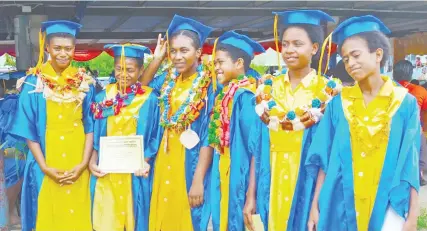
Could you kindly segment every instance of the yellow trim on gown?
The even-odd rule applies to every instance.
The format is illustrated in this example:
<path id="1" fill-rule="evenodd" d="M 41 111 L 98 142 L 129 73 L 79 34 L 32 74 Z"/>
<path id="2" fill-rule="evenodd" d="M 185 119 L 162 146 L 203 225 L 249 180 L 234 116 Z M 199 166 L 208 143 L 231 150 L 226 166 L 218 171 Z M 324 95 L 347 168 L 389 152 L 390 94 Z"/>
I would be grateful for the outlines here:
<path id="1" fill-rule="evenodd" d="M 36 226 L 36 231 L 92 231 L 90 194 L 89 183 L 89 173 L 86 169 L 81 175 L 78 180 L 71 185 L 60 186 L 47 176 L 44 177 L 38 198 L 38 206 Z M 85 135 L 82 120 L 82 109 L 81 105 L 77 107 L 78 102 L 66 103 L 58 103 L 50 100 L 46 100 L 46 117 L 47 122 L 46 131 L 46 149 L 45 157 L 47 166 L 61 170 L 69 171 L 82 162 L 85 142 Z M 60 85 L 65 85 L 64 78 L 65 74 L 72 74 L 77 73 L 77 68 L 69 67 L 62 73 L 61 77 L 55 79 Z M 51 65 L 44 64 L 42 72 L 52 76 L 57 76 Z"/>
<path id="2" fill-rule="evenodd" d="M 192 225 L 191 210 L 187 193 L 185 171 L 185 157 L 186 151 L 179 139 L 182 132 L 169 129 L 163 133 L 163 137 L 156 160 L 154 173 L 153 191 L 150 206 L 149 231 L 193 231 Z M 196 73 L 185 80 L 179 77 L 175 86 L 171 93 L 171 112 L 174 114 L 186 99 L 192 86 L 192 82 L 196 78 L 198 73 Z M 168 147 L 165 153 L 164 144 L 166 138 Z"/>
<path id="3" fill-rule="evenodd" d="M 224 153 L 221 154 L 219 160 L 220 187 L 220 193 L 221 197 L 220 202 L 220 231 L 227 231 L 228 223 L 229 198 L 230 175 L 230 170 L 231 158 L 230 147 L 224 147 Z M 229 101 L 228 110 L 228 115 L 230 115 L 230 122 L 231 120 L 233 103 L 233 99 Z"/>
<path id="4" fill-rule="evenodd" d="M 352 87 L 344 88 L 342 94 L 344 113 L 350 125 L 350 130 L 353 165 L 353 173 L 356 217 L 358 230 L 368 230 L 369 223 L 376 198 L 377 191 L 386 154 L 389 138 L 391 119 L 398 109 L 406 94 L 406 90 L 399 87 L 395 87 L 390 79 L 384 76 L 385 83 L 375 98 L 367 105 L 365 105 L 363 95 L 358 85 Z"/>
<path id="5" fill-rule="evenodd" d="M 302 145 L 304 130 L 296 131 L 285 131 L 280 129 L 278 132 L 270 130 L 270 150 L 271 180 L 269 214 L 269 231 L 286 230 L 292 204 L 295 189 L 298 178 Z M 327 78 L 317 77 L 316 73 L 313 69 L 306 77 L 304 77 L 296 88 L 292 89 L 288 74 L 279 76 L 273 79 L 273 97 L 277 103 L 279 112 L 286 112 L 290 110 L 294 110 L 298 107 L 310 105 L 313 98 L 323 89 L 327 82 Z"/>
<path id="6" fill-rule="evenodd" d="M 134 230 L 135 226 L 132 187 L 132 174 L 109 174 L 101 178 L 98 178 L 96 184 L 93 209 L 93 226 L 96 231 L 113 231 Z M 151 89 L 146 88 L 144 95 L 136 95 L 131 104 L 121 109 L 120 115 L 114 116 L 107 117 L 107 136 L 123 136 L 136 135 L 138 121 L 137 117 L 141 108 L 148 97 L 151 93 Z M 117 84 L 111 84 L 106 86 L 106 98 L 109 99 L 114 97 L 118 93 Z"/>

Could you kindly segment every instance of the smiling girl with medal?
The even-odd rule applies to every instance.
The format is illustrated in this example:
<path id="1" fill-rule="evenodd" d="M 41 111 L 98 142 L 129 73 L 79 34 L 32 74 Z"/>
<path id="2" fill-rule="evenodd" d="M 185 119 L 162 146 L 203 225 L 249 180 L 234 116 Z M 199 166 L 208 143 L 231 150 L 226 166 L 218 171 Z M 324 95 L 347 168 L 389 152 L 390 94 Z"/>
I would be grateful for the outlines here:
<path id="1" fill-rule="evenodd" d="M 160 124 L 164 130 L 162 142 L 154 164 L 154 178 L 150 212 L 150 230 L 172 231 L 177 230 L 206 230 L 210 215 L 209 192 L 209 178 L 213 149 L 209 147 L 208 136 L 209 114 L 213 105 L 214 96 L 212 91 L 210 69 L 199 62 L 202 52 L 202 46 L 212 29 L 194 20 L 175 15 L 166 34 L 167 41 L 163 43 L 160 36 L 153 60 L 144 73 L 142 83 L 152 82 L 148 84 L 160 93 L 160 107 L 161 111 Z M 154 75 L 165 58 L 167 53 L 172 64 L 167 71 L 153 79 Z"/>

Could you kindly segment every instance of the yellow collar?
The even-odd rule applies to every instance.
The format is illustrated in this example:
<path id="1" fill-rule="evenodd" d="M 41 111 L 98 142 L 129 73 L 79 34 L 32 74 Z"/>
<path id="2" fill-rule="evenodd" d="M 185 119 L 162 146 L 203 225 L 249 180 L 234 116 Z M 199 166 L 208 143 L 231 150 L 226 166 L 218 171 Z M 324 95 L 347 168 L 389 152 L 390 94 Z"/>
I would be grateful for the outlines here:
<path id="1" fill-rule="evenodd" d="M 77 68 L 71 66 L 71 65 L 66 68 L 61 74 L 60 76 L 57 75 L 50 62 L 47 62 L 43 64 L 40 69 L 44 77 L 50 80 L 57 82 L 62 82 L 61 79 L 68 78 L 72 78 L 77 74 L 78 70 Z"/>
<path id="2" fill-rule="evenodd" d="M 315 70 L 311 70 L 301 81 L 301 83 L 304 87 L 305 88 L 309 87 L 312 81 L 317 75 Z M 290 83 L 289 74 L 288 76 L 289 70 L 284 76 L 284 81 Z"/>

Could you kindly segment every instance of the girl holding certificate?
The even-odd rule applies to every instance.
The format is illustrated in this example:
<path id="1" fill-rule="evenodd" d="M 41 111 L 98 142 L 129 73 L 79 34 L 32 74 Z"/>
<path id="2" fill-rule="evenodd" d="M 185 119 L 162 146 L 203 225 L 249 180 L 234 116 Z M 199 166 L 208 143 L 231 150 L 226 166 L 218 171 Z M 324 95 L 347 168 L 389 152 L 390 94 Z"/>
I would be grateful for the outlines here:
<path id="1" fill-rule="evenodd" d="M 93 148 L 93 118 L 90 108 L 94 95 L 94 89 L 92 85 L 92 78 L 82 69 L 77 69 L 70 66 L 73 59 L 75 47 L 75 36 L 82 25 L 73 22 L 65 21 L 49 21 L 42 23 L 40 38 L 40 54 L 38 63 L 35 68 L 31 69 L 23 84 L 19 99 L 15 120 L 10 133 L 25 138 L 30 149 L 25 169 L 21 204 L 22 230 L 54 231 L 64 231 L 75 230 L 92 231 L 89 181 L 89 173 L 86 169 Z M 44 40 L 51 58 L 48 62 L 44 63 Z"/>
<path id="2" fill-rule="evenodd" d="M 210 216 L 209 191 L 209 178 L 213 151 L 208 142 L 208 134 L 209 116 L 213 103 L 214 97 L 211 85 L 211 75 L 208 67 L 199 63 L 202 52 L 202 46 L 212 29 L 194 20 L 176 15 L 169 26 L 166 37 L 167 41 L 163 42 L 160 36 L 153 60 L 145 72 L 143 78 L 143 83 L 148 83 L 160 93 L 160 124 L 163 130 L 162 142 L 155 160 L 153 190 L 151 201 L 149 229 L 153 231 L 200 230 L 206 230 Z M 159 67 L 165 58 L 167 53 L 173 65 L 161 75 L 153 78 Z"/>
<path id="3" fill-rule="evenodd" d="M 147 177 L 149 168 L 137 170 L 134 174 L 124 174 L 112 173 L 105 175 L 98 169 L 98 156 L 102 157 L 100 150 L 100 137 L 105 136 L 124 136 L 139 135 L 143 136 L 144 156 L 148 160 L 156 154 L 159 146 L 158 132 L 159 128 L 158 124 L 159 114 L 157 94 L 151 88 L 144 86 L 138 81 L 144 70 L 144 54 L 151 52 L 146 47 L 134 44 L 108 45 L 105 47 L 113 50 L 115 58 L 115 76 L 117 83 L 107 85 L 104 90 L 97 94 L 96 101 L 91 107 L 95 117 L 94 136 L 94 150 L 89 167 L 93 175 L 97 180 L 93 183 L 91 188 L 94 194 L 93 205 L 93 226 L 95 231 L 122 231 L 127 230 L 144 231 L 148 230 L 148 217 L 151 193 L 149 180 L 141 177 Z"/>
<path id="4" fill-rule="evenodd" d="M 316 190 L 308 225 L 310 230 L 366 230 L 370 231 L 389 230 L 416 230 L 418 207 L 419 171 L 419 157 L 421 128 L 417 101 L 405 88 L 395 85 L 389 77 L 381 75 L 380 69 L 384 66 L 389 56 L 390 48 L 389 40 L 384 34 L 391 32 L 377 17 L 367 15 L 348 19 L 340 24 L 333 33 L 334 42 L 338 45 L 346 70 L 357 83 L 353 86 L 343 88 L 342 92 L 330 102 L 318 127 L 308 154 L 306 165 L 309 174 L 314 178 L 318 175 Z"/>

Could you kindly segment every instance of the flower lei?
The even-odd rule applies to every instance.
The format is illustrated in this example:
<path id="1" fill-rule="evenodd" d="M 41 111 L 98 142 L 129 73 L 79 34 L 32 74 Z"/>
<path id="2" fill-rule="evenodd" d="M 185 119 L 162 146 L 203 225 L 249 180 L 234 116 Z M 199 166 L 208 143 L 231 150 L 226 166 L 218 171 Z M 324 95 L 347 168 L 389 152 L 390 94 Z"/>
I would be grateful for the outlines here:
<path id="1" fill-rule="evenodd" d="M 295 110 L 291 110 L 285 113 L 279 112 L 276 101 L 273 98 L 273 76 L 270 75 L 263 78 L 265 79 L 264 84 L 259 85 L 256 94 L 256 113 L 260 116 L 264 123 L 266 123 L 270 129 L 278 131 L 280 124 L 283 130 L 294 131 L 302 130 L 310 127 L 316 123 L 319 122 L 327 105 L 332 98 L 341 91 L 342 85 L 338 79 L 330 78 L 325 87 L 321 90 L 317 96 L 311 100 L 311 104 L 296 108 Z"/>
<path id="2" fill-rule="evenodd" d="M 242 75 L 235 79 L 230 82 L 228 86 L 224 87 L 217 97 L 214 107 L 213 112 L 209 126 L 209 137 L 208 135 L 209 144 L 215 148 L 220 154 L 224 153 L 224 148 L 229 147 L 230 143 L 230 119 L 231 115 L 229 115 L 229 104 L 232 100 L 237 90 L 241 87 L 247 86 L 256 82 L 256 80 Z"/>
<path id="3" fill-rule="evenodd" d="M 33 73 L 38 77 L 36 85 L 31 84 L 36 88 L 28 93 L 43 93 L 44 98 L 52 100 L 56 102 L 66 102 L 66 103 L 78 101 L 81 105 L 87 93 L 90 89 L 90 86 L 94 81 L 92 77 L 88 74 L 84 68 L 78 68 L 77 73 L 70 75 L 64 76 L 66 85 L 60 84 L 56 81 L 52 80 L 52 77 L 45 74 L 40 69 L 36 69 L 32 68 L 26 73 L 30 74 Z M 21 79 L 17 85 L 19 91 L 22 83 L 26 83 L 24 79 L 21 82 Z"/>
<path id="4" fill-rule="evenodd" d="M 187 98 L 174 115 L 172 115 L 170 103 L 171 103 L 171 93 L 175 86 L 178 79 L 178 76 L 175 69 L 171 69 L 168 71 L 168 75 L 162 89 L 162 93 L 159 99 L 162 112 L 160 119 L 160 125 L 165 128 L 174 128 L 180 130 L 184 129 L 195 121 L 200 115 L 200 111 L 204 108 L 206 101 L 208 88 L 211 82 L 211 73 L 207 65 L 200 65 L 197 69 L 197 76 L 193 82 Z"/>
<path id="5" fill-rule="evenodd" d="M 121 111 L 121 109 L 129 105 L 135 97 L 128 97 L 132 94 L 138 95 L 142 95 L 146 92 L 142 87 L 142 83 L 138 82 L 126 88 L 125 94 L 118 92 L 114 98 L 110 99 L 106 99 L 101 102 L 95 102 L 91 104 L 91 110 L 94 115 L 95 119 L 101 119 L 106 118 L 110 116 L 114 116 L 118 115 Z"/>

